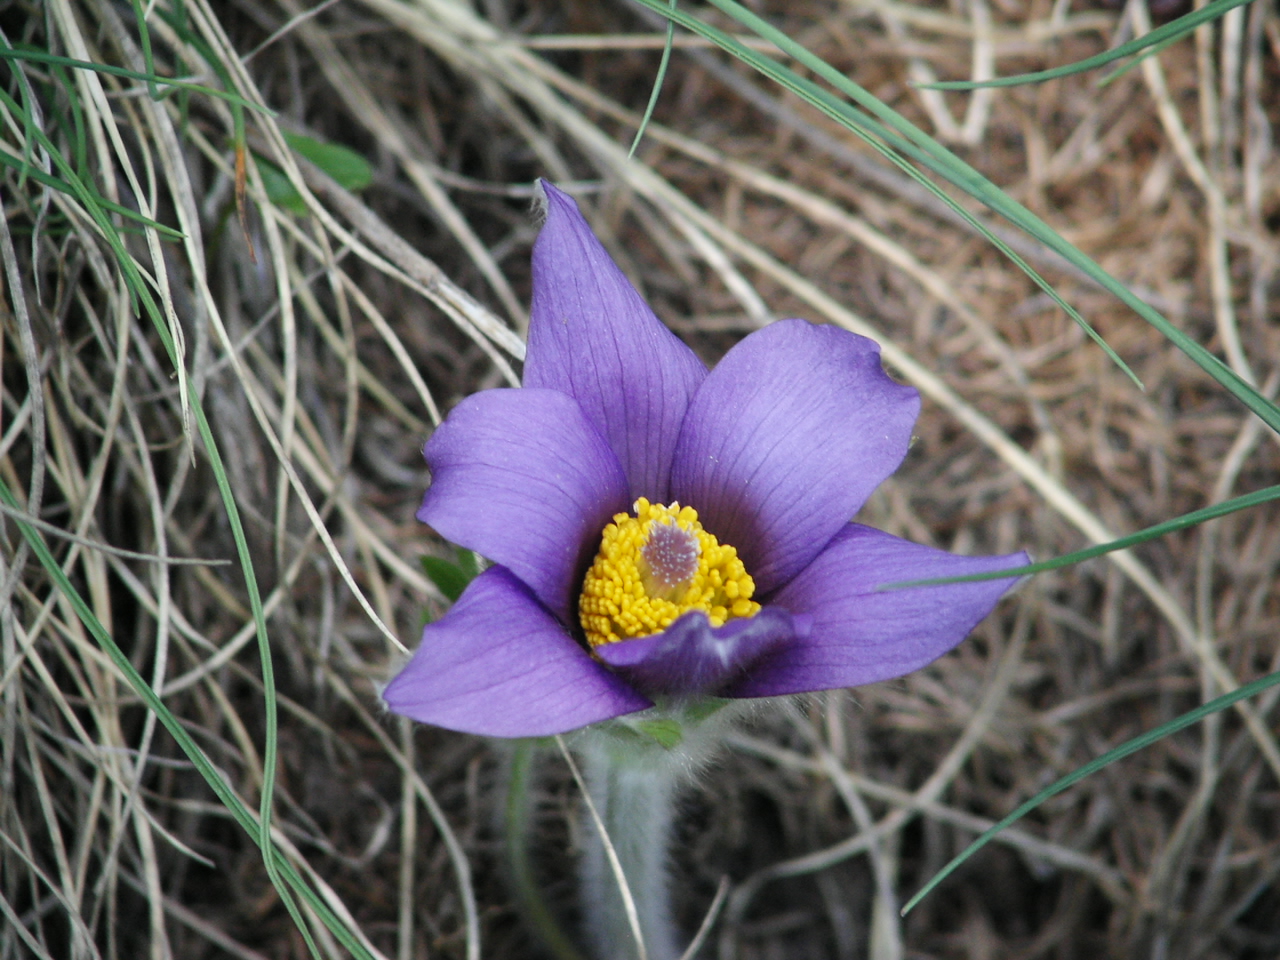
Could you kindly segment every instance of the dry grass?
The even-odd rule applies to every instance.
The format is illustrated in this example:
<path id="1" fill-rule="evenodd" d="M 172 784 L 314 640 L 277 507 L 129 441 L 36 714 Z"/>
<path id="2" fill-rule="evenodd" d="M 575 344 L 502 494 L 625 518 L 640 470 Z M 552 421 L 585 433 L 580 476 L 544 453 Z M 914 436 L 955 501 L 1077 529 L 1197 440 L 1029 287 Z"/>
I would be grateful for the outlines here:
<path id="1" fill-rule="evenodd" d="M 1063 553 L 1277 481 L 1278 445 L 1201 372 L 1114 300 L 1032 249 L 1026 253 L 1144 379 L 1142 394 L 1013 266 L 839 130 L 697 43 L 678 52 L 639 164 L 624 157 L 656 65 L 656 26 L 624 3 L 358 0 L 333 5 L 186 0 L 186 24 L 149 18 L 159 73 L 212 75 L 207 57 L 225 65 L 236 92 L 276 113 L 248 113 L 248 146 L 309 187 L 305 217 L 268 205 L 250 162 L 245 220 L 236 216 L 232 109 L 207 95 L 151 100 L 134 80 L 76 72 L 72 92 L 48 65 L 7 63 L 3 87 L 34 119 L 6 110 L 2 150 L 56 173 L 35 138 L 41 129 L 102 195 L 184 232 L 181 243 L 133 228 L 126 250 L 146 274 L 225 459 L 265 605 L 280 709 L 276 841 L 376 952 L 394 958 L 532 955 L 502 882 L 494 817 L 501 763 L 486 742 L 381 717 L 375 692 L 439 598 L 416 558 L 448 550 L 412 519 L 427 477 L 417 452 L 441 412 L 472 391 L 517 380 L 528 289 L 528 185 L 536 175 L 579 184 L 588 214 L 663 317 L 710 363 L 746 331 L 778 316 L 801 315 L 876 336 L 891 366 L 928 397 L 912 454 L 864 512 L 869 523 L 953 551 Z M 938 665 L 901 681 L 815 697 L 738 737 L 687 807 L 677 884 L 691 931 L 727 876 L 731 888 L 707 957 L 1262 958 L 1280 954 L 1280 760 L 1274 692 L 1162 741 L 1061 795 L 976 857 L 903 922 L 896 907 L 978 831 L 1061 774 L 1224 691 L 1280 668 L 1277 511 L 1266 507 L 1033 581 Z M 950 145 L 1272 396 L 1277 391 L 1280 164 L 1272 148 L 1280 113 L 1280 23 L 1272 4 L 1255 3 L 1098 91 L 1091 76 L 970 96 L 915 93 L 909 81 L 1014 73 L 1089 55 L 1144 25 L 1142 11 L 1077 10 L 1063 2 L 811 0 L 766 6 L 779 25 Z M 4 169 L 1 474 L 90 608 L 251 809 L 262 791 L 266 712 L 249 597 L 210 461 L 155 328 L 131 306 L 120 264 L 76 198 Z M 260 857 L 4 519 L 0 676 L 0 957 L 304 957 L 307 951 Z M 137 24 L 107 0 L 15 2 L 0 18 L 8 43 L 142 70 Z M 372 161 L 375 182 L 355 197 L 293 158 L 282 130 L 347 144 Z M 548 767 L 538 810 L 553 866 L 575 842 L 565 820 L 579 802 L 564 769 Z M 345 954 L 313 921 L 322 956 Z M 566 879 L 548 876 L 549 891 L 569 903 Z"/>

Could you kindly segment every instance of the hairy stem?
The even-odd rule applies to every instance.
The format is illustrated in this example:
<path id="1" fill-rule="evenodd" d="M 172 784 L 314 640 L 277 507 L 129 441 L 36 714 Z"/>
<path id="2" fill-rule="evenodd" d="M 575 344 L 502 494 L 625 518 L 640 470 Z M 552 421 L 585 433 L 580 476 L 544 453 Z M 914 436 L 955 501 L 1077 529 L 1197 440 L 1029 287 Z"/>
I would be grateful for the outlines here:
<path id="1" fill-rule="evenodd" d="M 581 752 L 588 789 L 618 858 L 639 917 L 639 924 L 648 960 L 676 960 L 681 954 L 680 937 L 672 919 L 667 861 L 676 795 L 689 768 L 664 751 L 648 751 L 636 756 L 621 756 L 604 743 L 597 743 Z M 581 865 L 581 891 L 584 925 L 592 955 L 599 960 L 638 960 L 642 957 L 627 916 L 621 892 L 607 855 L 605 844 L 592 818 L 584 811 L 583 833 L 586 840 Z"/>

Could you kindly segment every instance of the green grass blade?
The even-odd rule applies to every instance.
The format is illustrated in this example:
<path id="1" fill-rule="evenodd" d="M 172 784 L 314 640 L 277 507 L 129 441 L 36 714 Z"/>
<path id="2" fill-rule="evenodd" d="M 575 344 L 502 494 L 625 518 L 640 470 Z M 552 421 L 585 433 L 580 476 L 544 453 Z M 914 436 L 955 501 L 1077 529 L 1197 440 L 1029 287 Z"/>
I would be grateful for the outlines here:
<path id="1" fill-rule="evenodd" d="M 889 161 L 947 205 L 1003 253 L 1064 310 L 1130 379 L 1139 389 L 1143 388 L 1141 380 L 1096 330 L 1029 264 L 953 198 L 903 157 L 908 157 L 936 170 L 937 160 L 914 144 L 866 113 L 833 96 L 829 91 L 798 75 L 781 64 L 747 47 L 731 36 L 690 17 L 672 14 L 672 19 L 707 37 L 860 136 Z M 972 187 L 964 187 L 972 194 L 983 189 L 983 184 L 975 179 Z M 941 175 L 963 186 L 943 169 Z M 654 0 L 638 0 L 651 8 Z"/>
<path id="2" fill-rule="evenodd" d="M 1153 54 L 1179 40 L 1200 26 L 1224 15 L 1231 9 L 1253 2 L 1253 0 L 1213 0 L 1205 6 L 1167 23 L 1142 36 L 1103 53 L 1066 65 L 1041 71 L 982 81 L 942 81 L 921 85 L 922 88 L 957 91 L 996 87 L 1006 87 L 1037 83 L 1092 70 L 1139 53 Z M 1118 75 L 1120 71 L 1109 75 L 1106 82 Z M 1123 70 L 1131 68 L 1133 63 L 1124 65 Z"/>
<path id="3" fill-rule="evenodd" d="M 270 835 L 273 791 L 276 773 L 278 716 L 271 651 L 256 575 L 242 521 L 218 447 L 194 386 L 187 378 L 187 399 L 208 457 L 231 530 L 243 576 L 256 631 L 262 675 L 266 732 L 264 747 L 263 787 L 258 819 L 254 828 L 268 875 L 303 936 L 317 957 L 319 952 L 293 897 L 290 880 L 282 872 L 282 863 Z M 49 153 L 75 196 L 98 228 L 122 273 L 135 306 L 150 319 L 171 364 L 176 368 L 182 362 L 161 310 L 133 259 L 113 226 L 106 210 L 68 162 L 54 147 L 45 134 L 37 128 L 33 136 Z M 0 96 L 13 110 L 16 106 L 6 92 L 0 89 Z M 307 889 L 303 895 L 313 905 L 314 894 Z M 351 937 L 350 932 L 344 930 L 342 936 Z M 233 105 L 233 111 L 244 117 Z"/>
<path id="4" fill-rule="evenodd" d="M 70 137 L 75 153 L 75 169 L 84 179 L 88 174 L 88 131 L 82 105 L 76 91 L 69 71 L 61 65 L 51 64 L 49 70 L 61 88 L 68 104 L 72 127 Z"/>
<path id="5" fill-rule="evenodd" d="M 1194 511 L 1107 543 L 1094 546 L 1047 560 L 1005 570 L 954 577 L 895 582 L 881 586 L 878 590 L 884 591 L 917 587 L 1002 579 L 1012 576 L 1026 576 L 1058 569 L 1124 549 L 1236 512 L 1280 499 L 1280 484 Z"/>
<path id="6" fill-rule="evenodd" d="M 651 94 L 644 113 L 627 156 L 633 157 L 640 143 L 655 110 L 669 64 L 674 41 L 675 21 L 668 21 L 665 43 Z M 670 7 L 673 11 L 677 5 L 677 0 L 670 0 Z"/>
<path id="7" fill-rule="evenodd" d="M 765 38 L 849 97 L 920 150 L 910 152 L 933 170 L 1057 252 L 1089 275 L 1146 319 L 1276 431 L 1280 433 L 1280 410 L 1214 356 L 1181 332 L 1042 220 L 953 153 L 863 88 L 734 0 L 710 0 L 713 4 Z"/>
<path id="8" fill-rule="evenodd" d="M 145 68 L 148 75 L 155 77 L 154 60 L 149 30 L 146 23 L 146 13 L 140 0 L 132 0 L 132 6 L 138 29 L 139 37 Z M 150 78 L 147 82 L 151 98 L 155 100 L 162 99 L 157 83 Z"/>
<path id="9" fill-rule="evenodd" d="M 77 69 L 82 69 L 152 84 L 157 84 L 200 93 L 226 101 L 234 107 L 248 108 L 267 115 L 273 115 L 270 111 L 234 93 L 183 80 L 169 78 L 116 66 L 85 61 L 55 55 L 45 52 L 0 45 L 0 60 L 18 60 Z"/>
<path id="10" fill-rule="evenodd" d="M 69 196 L 75 196 L 75 192 L 67 181 L 49 174 L 13 155 L 0 150 L 0 165 L 17 170 L 21 178 L 29 178 Z M 136 222 L 140 225 L 154 229 L 168 239 L 180 241 L 184 238 L 182 232 L 143 216 L 139 212 L 95 194 L 98 202 L 105 210 Z"/>
<path id="11" fill-rule="evenodd" d="M 68 599 L 80 620 L 133 689 L 165 727 L 226 809 L 255 842 L 261 844 L 260 821 L 240 799 L 205 753 L 116 643 L 62 569 L 38 531 L 29 524 L 15 518 L 20 531 L 59 591 Z M 364 960 L 373 960 L 372 956 L 285 858 L 268 835 L 264 855 L 272 859 L 284 883 L 301 894 L 324 923 L 353 955 Z M 21 507 L 4 480 L 0 477 L 0 499 L 14 511 L 21 512 Z"/>
<path id="12" fill-rule="evenodd" d="M 27 168 L 35 168 L 32 156 L 34 139 L 33 132 L 37 126 L 35 118 L 34 94 L 28 78 L 23 71 L 14 69 L 13 73 L 18 86 L 18 94 L 22 103 L 22 107 L 19 112 L 22 120 L 23 128 L 23 160 Z M 26 174 L 24 169 L 19 178 L 18 189 L 25 189 Z"/>
<path id="13" fill-rule="evenodd" d="M 884 152 L 887 144 L 915 159 L 980 201 L 1071 263 L 1141 316 L 1272 429 L 1280 434 L 1280 409 L 1205 348 L 1181 332 L 1163 316 L 1058 233 L 1044 221 L 890 107 L 733 0 L 710 0 L 713 4 L 806 66 L 866 110 L 875 120 L 869 123 L 853 107 L 772 59 L 755 54 L 732 37 L 678 10 L 673 12 L 658 0 L 637 0 L 645 6 L 707 38 L 780 83 Z"/>
<path id="14" fill-rule="evenodd" d="M 966 860 L 1004 829 L 1017 821 L 1046 800 L 1066 790 L 1078 782 L 1116 761 L 1124 758 L 1219 711 L 1280 684 L 1280 670 L 1212 700 L 1185 714 L 1129 741 L 1084 765 L 1037 794 L 983 833 L 928 881 L 904 906 L 900 912 L 904 916 Z"/>
<path id="15" fill-rule="evenodd" d="M 188 397 L 228 518 L 245 579 L 249 602 L 255 623 L 264 696 L 264 727 L 263 775 L 258 818 L 259 841 L 267 874 L 312 954 L 318 960 L 321 955 L 288 885 L 284 882 L 270 834 L 274 805 L 274 790 L 278 761 L 278 711 L 272 654 L 256 576 L 242 522 L 218 447 L 190 380 L 188 380 Z M 229 71 L 210 47 L 186 26 L 184 10 L 168 11 L 157 9 L 157 14 L 177 32 L 181 40 L 197 50 L 227 91 L 236 89 Z M 233 118 L 236 165 L 236 201 L 244 224 L 244 193 L 245 121 L 243 105 L 233 102 L 230 106 Z M 138 0 L 133 0 L 141 31 L 146 34 L 145 19 Z M 170 359 L 176 368 L 183 361 L 176 352 L 170 349 Z M 157 311 L 151 317 L 158 328 L 166 325 Z"/>
<path id="16" fill-rule="evenodd" d="M 1097 86 L 1101 88 L 1106 86 L 1135 67 L 1139 65 L 1149 57 L 1155 56 L 1183 38 L 1179 36 L 1149 47 L 1139 55 L 1109 72 L 1097 81 Z"/>
<path id="17" fill-rule="evenodd" d="M 246 125 L 244 108 L 245 103 L 231 102 L 234 162 L 234 196 L 241 227 L 251 259 L 255 258 L 246 209 L 247 149 Z M 156 12 L 174 31 L 180 40 L 197 52 L 219 79 L 227 91 L 236 89 L 230 73 L 207 42 L 187 26 L 184 7 L 179 3 L 172 12 L 159 7 Z"/>

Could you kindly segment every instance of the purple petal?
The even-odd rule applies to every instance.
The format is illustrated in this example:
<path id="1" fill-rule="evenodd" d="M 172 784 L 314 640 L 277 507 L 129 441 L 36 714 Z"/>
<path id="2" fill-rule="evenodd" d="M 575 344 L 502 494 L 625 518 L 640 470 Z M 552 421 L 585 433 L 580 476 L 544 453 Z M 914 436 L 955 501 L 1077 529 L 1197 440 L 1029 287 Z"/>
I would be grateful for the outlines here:
<path id="1" fill-rule="evenodd" d="M 390 710 L 428 724 L 468 733 L 500 737 L 527 737 L 552 735 L 649 707 L 651 703 L 594 661 L 509 571 L 495 565 L 478 576 L 442 620 L 426 625 L 420 646 L 407 666 L 386 687 L 382 695 Z"/>
<path id="2" fill-rule="evenodd" d="M 753 617 L 733 620 L 718 628 L 712 628 L 705 613 L 693 610 L 679 618 L 664 633 L 598 646 L 594 653 L 638 689 L 653 695 L 715 695 L 741 678 L 762 657 L 782 649 L 807 632 L 811 618 L 805 616 L 795 617 L 779 607 L 765 607 Z"/>
<path id="3" fill-rule="evenodd" d="M 926 665 L 958 644 L 993 608 L 1001 596 L 1018 578 L 911 588 L 877 592 L 879 585 L 911 580 L 957 576 L 1013 568 L 1029 562 L 1026 553 L 989 557 L 966 557 L 908 542 L 860 524 L 849 524 L 813 562 L 770 600 L 796 614 L 813 615 L 811 634 L 758 664 L 746 679 L 728 692 L 732 697 L 768 696 L 854 686 L 904 675 Z"/>
<path id="4" fill-rule="evenodd" d="M 625 478 L 609 446 L 588 421 L 572 399 L 556 391 L 525 389 L 490 389 L 463 399 L 428 441 L 424 453 L 434 479 L 416 516 L 446 538 L 511 569 L 563 622 L 570 622 L 582 573 L 599 546 L 601 531 L 615 513 L 628 509 Z"/>
<path id="5" fill-rule="evenodd" d="M 573 397 L 615 451 L 628 480 L 628 503 L 641 496 L 666 504 L 672 451 L 690 399 L 707 370 L 692 352 L 662 324 L 596 238 L 572 199 L 546 182 L 547 218 L 533 250 L 533 287 L 524 386 L 554 389 Z"/>
<path id="6" fill-rule="evenodd" d="M 800 320 L 783 320 L 756 331 L 730 350 L 693 397 L 676 449 L 671 488 L 673 497 L 697 510 L 705 529 L 737 548 L 760 593 L 767 594 L 803 570 L 852 517 L 875 488 L 898 467 L 906 452 L 920 401 L 915 390 L 892 381 L 881 366 L 877 343 L 831 326 L 815 326 Z"/>

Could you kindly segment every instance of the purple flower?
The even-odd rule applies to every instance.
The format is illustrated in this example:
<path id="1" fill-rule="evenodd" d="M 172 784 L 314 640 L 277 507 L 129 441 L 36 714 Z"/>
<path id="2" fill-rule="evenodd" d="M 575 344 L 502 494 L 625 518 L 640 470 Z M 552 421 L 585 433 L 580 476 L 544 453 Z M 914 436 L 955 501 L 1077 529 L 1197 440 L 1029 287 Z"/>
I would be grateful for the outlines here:
<path id="1" fill-rule="evenodd" d="M 544 736 L 693 696 L 764 697 L 852 686 L 897 677 L 924 666 L 955 646 L 991 609 L 1015 578 L 878 592 L 880 584 L 1009 569 L 1027 562 L 1025 554 L 972 559 L 917 545 L 849 520 L 905 455 L 920 403 L 916 390 L 893 382 L 882 370 L 877 343 L 842 330 L 795 320 L 777 321 L 745 338 L 710 372 L 657 318 L 607 254 L 569 197 L 547 184 L 547 219 L 533 251 L 533 301 L 523 388 L 486 390 L 461 401 L 427 443 L 424 453 L 434 478 L 417 516 L 444 537 L 492 560 L 443 618 L 427 626 L 418 652 L 383 693 L 390 710 L 440 727 L 501 737 Z"/>

